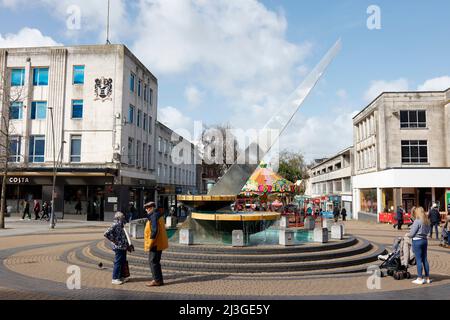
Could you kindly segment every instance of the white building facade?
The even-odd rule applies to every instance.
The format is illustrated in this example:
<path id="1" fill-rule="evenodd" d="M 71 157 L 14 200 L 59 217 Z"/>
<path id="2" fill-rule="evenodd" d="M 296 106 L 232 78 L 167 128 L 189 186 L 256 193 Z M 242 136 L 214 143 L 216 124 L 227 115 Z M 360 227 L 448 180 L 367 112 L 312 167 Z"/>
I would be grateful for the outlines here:
<path id="1" fill-rule="evenodd" d="M 165 208 L 177 207 L 176 195 L 181 194 L 197 194 L 197 176 L 194 153 L 195 149 L 193 144 L 177 134 L 171 129 L 157 120 L 156 127 L 156 154 L 155 159 L 156 175 L 158 183 L 158 202 Z"/>
<path id="2" fill-rule="evenodd" d="M 383 93 L 357 115 L 353 118 L 354 134 L 354 151 L 355 155 L 353 185 L 353 211 L 358 219 L 379 221 L 380 213 L 394 213 L 400 204 L 408 213 L 413 206 L 423 206 L 427 211 L 433 202 L 437 202 L 442 213 L 450 209 L 450 89 L 442 92 L 407 92 Z"/>
<path id="3" fill-rule="evenodd" d="M 9 118 L 10 144 L 9 160 L 10 173 L 7 190 L 8 204 L 20 211 L 20 200 L 51 200 L 54 157 L 57 163 L 57 173 L 55 208 L 58 215 L 76 214 L 75 204 L 82 203 L 82 215 L 86 215 L 88 220 L 109 220 L 116 210 L 128 211 L 132 203 L 141 214 L 144 201 L 158 201 L 155 153 L 158 94 L 158 80 L 124 45 L 99 45 L 90 46 L 0 49 L 0 87 L 3 91 L 0 107 L 3 116 Z"/>
<path id="4" fill-rule="evenodd" d="M 332 211 L 334 206 L 337 205 L 341 208 L 345 208 L 350 217 L 353 209 L 352 202 L 353 202 L 352 191 L 352 174 L 353 152 L 353 148 L 350 147 L 327 159 L 315 165 L 309 169 L 309 178 L 307 183 L 306 194 L 314 199 L 320 199 L 320 203 L 325 203 L 323 210 L 328 211 Z"/>

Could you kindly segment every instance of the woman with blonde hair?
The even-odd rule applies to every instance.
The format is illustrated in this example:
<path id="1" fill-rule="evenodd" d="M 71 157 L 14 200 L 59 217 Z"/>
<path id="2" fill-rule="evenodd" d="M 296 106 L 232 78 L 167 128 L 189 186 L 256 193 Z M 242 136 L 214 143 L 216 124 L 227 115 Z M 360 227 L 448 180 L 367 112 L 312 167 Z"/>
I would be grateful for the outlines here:
<path id="1" fill-rule="evenodd" d="M 431 280 L 429 276 L 429 264 L 427 258 L 427 252 L 428 242 L 427 237 L 431 229 L 429 220 L 427 215 L 422 207 L 419 207 L 414 210 L 415 216 L 415 220 L 408 235 L 408 237 L 412 238 L 412 247 L 416 258 L 417 266 L 418 278 L 412 282 L 415 284 L 431 283 Z M 425 280 L 423 277 L 423 269 L 425 269 Z"/>

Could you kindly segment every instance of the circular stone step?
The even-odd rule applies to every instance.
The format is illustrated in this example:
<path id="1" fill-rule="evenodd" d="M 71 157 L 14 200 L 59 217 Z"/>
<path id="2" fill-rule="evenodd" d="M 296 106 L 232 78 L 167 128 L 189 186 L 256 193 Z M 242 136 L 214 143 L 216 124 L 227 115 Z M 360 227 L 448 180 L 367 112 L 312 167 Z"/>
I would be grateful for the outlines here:
<path id="1" fill-rule="evenodd" d="M 163 254 L 162 263 L 163 269 L 172 272 L 178 272 L 193 273 L 197 272 L 227 274 L 284 273 L 309 272 L 317 270 L 324 270 L 328 273 L 334 270 L 346 269 L 346 272 L 360 272 L 366 268 L 366 264 L 376 261 L 379 254 L 385 253 L 384 247 L 372 244 L 361 238 L 349 237 L 341 241 L 325 244 L 310 244 L 303 246 L 287 247 L 263 247 L 237 248 L 210 246 L 197 246 L 193 252 L 189 253 L 190 246 L 174 246 Z M 112 265 L 114 253 L 108 246 L 108 241 L 101 240 L 94 242 L 86 248 L 80 248 L 75 251 L 75 259 L 87 264 L 98 265 L 99 261 L 106 265 Z M 139 272 L 148 273 L 148 255 L 138 246 L 136 252 L 127 256 L 131 268 Z M 273 254 L 257 255 L 260 248 L 264 252 L 276 252 Z"/>

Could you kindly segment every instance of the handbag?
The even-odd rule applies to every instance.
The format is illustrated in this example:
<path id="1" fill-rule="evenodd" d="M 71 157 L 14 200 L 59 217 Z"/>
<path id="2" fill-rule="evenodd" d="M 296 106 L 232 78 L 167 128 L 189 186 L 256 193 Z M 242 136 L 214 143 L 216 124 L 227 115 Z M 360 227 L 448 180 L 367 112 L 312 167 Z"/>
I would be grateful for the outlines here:
<path id="1" fill-rule="evenodd" d="M 130 277 L 130 273 L 128 261 L 125 261 L 122 266 L 121 273 L 121 278 L 126 278 Z"/>

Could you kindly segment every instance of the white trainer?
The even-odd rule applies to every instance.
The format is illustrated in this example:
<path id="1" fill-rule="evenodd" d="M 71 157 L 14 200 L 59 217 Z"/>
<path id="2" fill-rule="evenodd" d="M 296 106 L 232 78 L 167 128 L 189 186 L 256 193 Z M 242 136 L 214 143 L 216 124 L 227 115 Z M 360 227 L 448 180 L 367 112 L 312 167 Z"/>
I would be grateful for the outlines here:
<path id="1" fill-rule="evenodd" d="M 420 280 L 421 279 L 417 279 L 413 281 L 412 282 L 412 283 L 420 285 L 422 285 L 426 282 L 425 281 L 424 279 Z"/>
<path id="2" fill-rule="evenodd" d="M 430 284 L 434 281 L 431 279 L 427 279 L 426 282 L 428 284 Z"/>
<path id="3" fill-rule="evenodd" d="M 120 280 L 116 279 L 114 280 L 112 280 L 112 284 L 115 285 L 122 285 L 124 282 Z"/>

